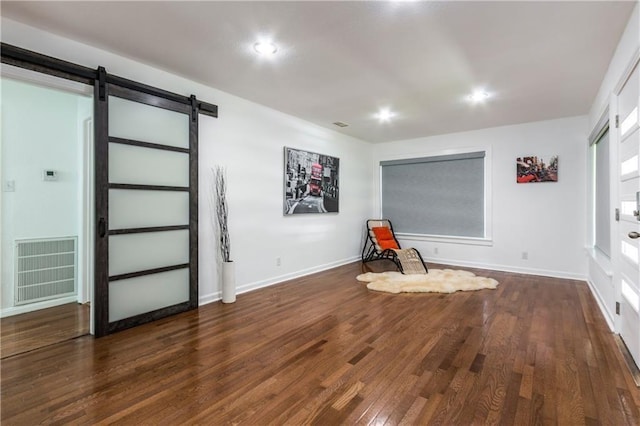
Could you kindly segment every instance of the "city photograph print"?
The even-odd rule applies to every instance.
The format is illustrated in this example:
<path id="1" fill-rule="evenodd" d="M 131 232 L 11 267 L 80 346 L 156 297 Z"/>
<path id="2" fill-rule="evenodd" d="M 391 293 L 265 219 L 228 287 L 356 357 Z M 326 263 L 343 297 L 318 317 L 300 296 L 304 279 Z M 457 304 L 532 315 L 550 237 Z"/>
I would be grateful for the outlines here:
<path id="1" fill-rule="evenodd" d="M 517 174 L 516 179 L 517 183 L 551 182 L 558 182 L 558 155 L 544 155 L 542 156 L 528 156 L 518 157 L 516 161 Z"/>
<path id="2" fill-rule="evenodd" d="M 323 213 L 338 213 L 339 209 L 339 158 L 326 155 L 292 148 L 284 147 L 284 215 Z"/>

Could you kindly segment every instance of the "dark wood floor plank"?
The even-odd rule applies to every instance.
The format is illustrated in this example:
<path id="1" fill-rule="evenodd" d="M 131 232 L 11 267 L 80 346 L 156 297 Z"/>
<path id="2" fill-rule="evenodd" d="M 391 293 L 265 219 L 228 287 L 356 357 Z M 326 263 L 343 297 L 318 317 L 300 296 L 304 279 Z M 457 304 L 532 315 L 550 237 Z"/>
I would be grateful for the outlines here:
<path id="1" fill-rule="evenodd" d="M 0 348 L 0 358 L 5 358 L 89 334 L 90 310 L 89 305 L 83 305 L 76 303 L 68 303 L 62 305 L 7 317 L 0 319 L 0 340 L 2 344 Z"/>
<path id="2" fill-rule="evenodd" d="M 236 304 L 216 303 L 99 339 L 87 336 L 3 359 L 0 366 L 1 420 L 3 425 L 46 424 L 244 424 L 248 425 L 363 424 L 640 424 L 640 396 L 592 295 L 584 282 L 471 269 L 474 273 L 498 279 L 499 289 L 449 294 L 389 294 L 372 292 L 354 278 L 362 269 L 360 264 L 352 264 L 238 296 Z"/>

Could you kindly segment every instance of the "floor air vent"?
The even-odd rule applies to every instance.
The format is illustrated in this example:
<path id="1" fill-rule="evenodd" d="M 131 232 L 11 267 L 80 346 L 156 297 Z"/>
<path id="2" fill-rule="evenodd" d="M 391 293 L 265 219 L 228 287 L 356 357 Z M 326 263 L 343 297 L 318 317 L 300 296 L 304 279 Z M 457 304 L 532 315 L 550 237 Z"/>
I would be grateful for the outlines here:
<path id="1" fill-rule="evenodd" d="M 16 241 L 16 258 L 15 291 L 14 295 L 15 305 L 20 305 L 68 296 L 76 294 L 77 268 L 77 239 L 74 237 L 61 239 L 23 240 Z"/>

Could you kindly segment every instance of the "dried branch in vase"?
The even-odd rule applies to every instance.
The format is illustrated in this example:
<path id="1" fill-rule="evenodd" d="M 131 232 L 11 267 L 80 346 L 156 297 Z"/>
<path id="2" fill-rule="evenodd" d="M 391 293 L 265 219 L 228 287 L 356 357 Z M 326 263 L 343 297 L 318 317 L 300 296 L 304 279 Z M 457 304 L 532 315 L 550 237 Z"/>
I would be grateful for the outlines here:
<path id="1" fill-rule="evenodd" d="M 217 231 L 217 235 L 220 255 L 223 262 L 230 262 L 230 240 L 228 228 L 228 207 L 226 197 L 226 169 L 221 166 L 216 166 L 212 169 L 214 177 L 215 212 L 216 213 Z"/>

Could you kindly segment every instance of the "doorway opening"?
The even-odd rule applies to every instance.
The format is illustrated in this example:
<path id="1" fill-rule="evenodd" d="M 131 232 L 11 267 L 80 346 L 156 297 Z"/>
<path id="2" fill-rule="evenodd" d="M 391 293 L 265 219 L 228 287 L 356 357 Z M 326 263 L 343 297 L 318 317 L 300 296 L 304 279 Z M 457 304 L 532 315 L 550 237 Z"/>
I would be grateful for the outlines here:
<path id="1" fill-rule="evenodd" d="M 1 80 L 2 90 L 2 134 L 0 150 L 2 185 L 0 200 L 1 229 L 0 236 L 2 253 L 0 266 L 1 286 L 1 303 L 0 307 L 2 348 L 0 356 L 4 358 L 90 333 L 93 278 L 93 93 L 91 86 L 3 64 Z"/>

